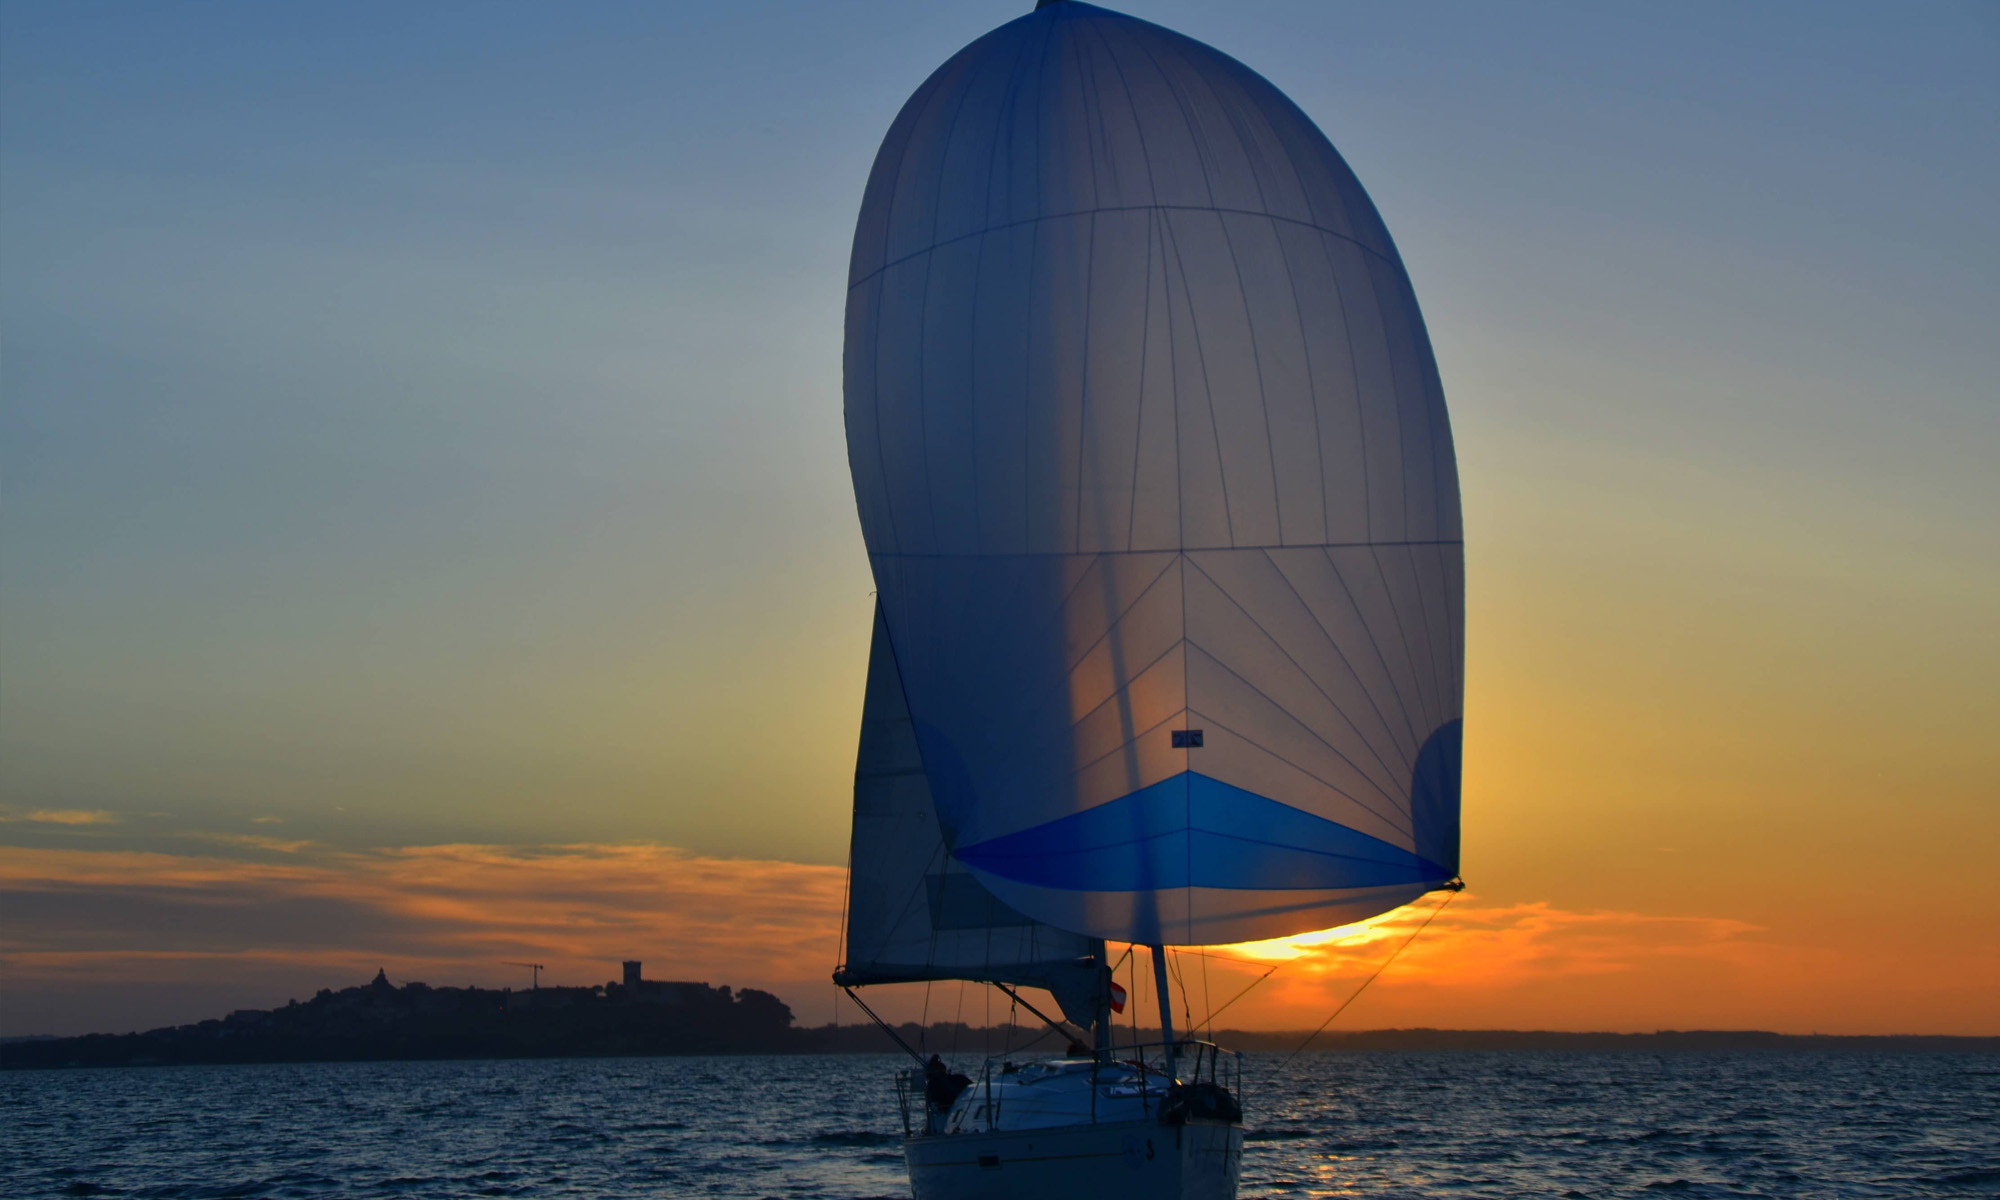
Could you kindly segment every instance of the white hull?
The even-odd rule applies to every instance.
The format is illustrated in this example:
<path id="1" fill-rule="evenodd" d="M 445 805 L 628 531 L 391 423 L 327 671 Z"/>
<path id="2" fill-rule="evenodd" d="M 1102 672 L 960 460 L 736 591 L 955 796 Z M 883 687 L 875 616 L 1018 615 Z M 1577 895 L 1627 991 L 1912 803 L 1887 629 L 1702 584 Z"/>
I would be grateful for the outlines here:
<path id="1" fill-rule="evenodd" d="M 907 1139 L 905 1149 L 915 1200 L 1116 1200 L 1127 1196 L 1147 1200 L 1235 1200 L 1244 1138 L 1241 1125 L 1195 1118 L 1175 1126 L 1147 1120 L 981 1132 L 920 1135 Z"/>

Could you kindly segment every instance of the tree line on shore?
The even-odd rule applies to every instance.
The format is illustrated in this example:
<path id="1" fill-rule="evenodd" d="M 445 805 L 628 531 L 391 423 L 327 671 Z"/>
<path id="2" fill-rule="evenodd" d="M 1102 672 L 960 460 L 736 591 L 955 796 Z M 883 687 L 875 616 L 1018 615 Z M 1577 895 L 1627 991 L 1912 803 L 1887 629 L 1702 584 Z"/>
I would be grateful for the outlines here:
<path id="1" fill-rule="evenodd" d="M 509 990 L 393 985 L 380 972 L 371 984 L 318 994 L 273 1010 L 240 1010 L 223 1018 L 129 1034 L 14 1040 L 0 1045 L 0 1067 L 17 1069 L 235 1063 L 778 1053 L 898 1053 L 898 1043 L 873 1024 L 831 1024 L 815 1028 L 796 1028 L 791 1009 L 770 992 L 694 983 L 618 982 L 597 987 Z M 1251 1053 L 1290 1052 L 1305 1044 L 1318 1051 L 1871 1051 L 2000 1053 L 2000 1037 L 1787 1035 L 1757 1031 L 1665 1031 L 1641 1034 L 1487 1030 L 1394 1029 L 1320 1034 L 1308 1042 L 1303 1031 L 1224 1031 L 1202 1035 L 1226 1047 Z M 904 1046 L 956 1062 L 995 1056 L 1039 1057 L 1064 1051 L 1071 1036 L 1036 1024 L 978 1025 L 910 1023 L 895 1029 Z M 1121 1027 L 1114 1044 L 1157 1042 L 1159 1031 Z"/>

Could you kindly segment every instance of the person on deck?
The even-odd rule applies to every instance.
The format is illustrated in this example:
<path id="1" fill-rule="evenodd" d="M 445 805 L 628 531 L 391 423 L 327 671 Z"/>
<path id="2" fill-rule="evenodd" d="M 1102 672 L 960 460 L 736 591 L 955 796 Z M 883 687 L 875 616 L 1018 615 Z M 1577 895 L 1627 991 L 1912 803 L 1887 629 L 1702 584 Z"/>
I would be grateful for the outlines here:
<path id="1" fill-rule="evenodd" d="M 947 1110 L 956 1097 L 956 1093 L 951 1084 L 949 1071 L 938 1055 L 932 1054 L 926 1067 L 926 1096 L 933 1109 L 941 1112 Z"/>

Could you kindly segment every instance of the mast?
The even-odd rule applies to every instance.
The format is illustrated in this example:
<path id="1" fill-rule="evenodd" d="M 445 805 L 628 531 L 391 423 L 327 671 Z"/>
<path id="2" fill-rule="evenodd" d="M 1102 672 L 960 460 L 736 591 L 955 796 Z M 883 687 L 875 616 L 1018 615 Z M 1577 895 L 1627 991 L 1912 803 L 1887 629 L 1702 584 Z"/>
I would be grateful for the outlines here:
<path id="1" fill-rule="evenodd" d="M 1171 1012 L 1171 998 L 1169 990 L 1165 947 L 1155 942 L 1148 947 L 1151 953 L 1155 979 L 1157 1004 L 1162 1024 L 1162 1036 L 1167 1045 L 1166 1054 L 1168 1079 L 1170 1084 L 1175 1073 L 1176 1041 Z"/>
<path id="2" fill-rule="evenodd" d="M 1113 980 L 1106 943 L 1102 938 L 1093 941 L 1093 955 L 1097 965 L 1097 979 L 1092 1027 L 1094 1057 L 1100 1060 L 1109 1059 L 1112 1048 L 1112 1033 L 1111 988 Z"/>

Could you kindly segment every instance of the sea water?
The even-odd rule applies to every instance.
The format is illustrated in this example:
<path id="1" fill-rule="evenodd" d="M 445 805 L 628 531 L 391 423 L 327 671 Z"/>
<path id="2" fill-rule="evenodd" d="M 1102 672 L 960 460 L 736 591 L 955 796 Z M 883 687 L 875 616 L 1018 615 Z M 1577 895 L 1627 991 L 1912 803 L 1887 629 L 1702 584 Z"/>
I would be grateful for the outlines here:
<path id="1" fill-rule="evenodd" d="M 892 1073 L 904 1063 L 893 1056 L 736 1057 L 333 1064 L 0 1072 L 0 1193 L 10 1197 L 908 1197 Z M 1385 1052 L 1247 1056 L 1243 1196 L 1494 1197 L 1933 1197 L 2000 1193 L 2000 1056 L 1846 1053 Z"/>

